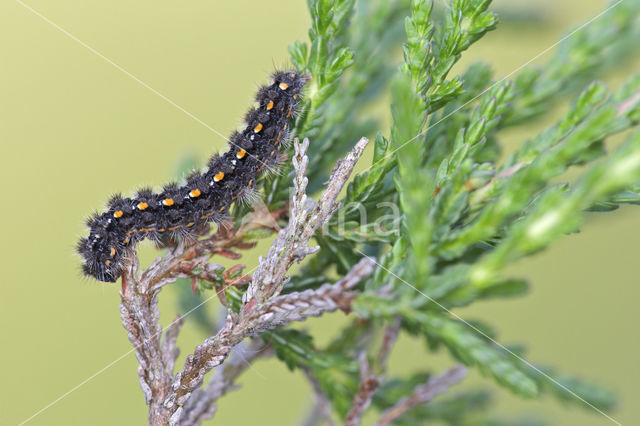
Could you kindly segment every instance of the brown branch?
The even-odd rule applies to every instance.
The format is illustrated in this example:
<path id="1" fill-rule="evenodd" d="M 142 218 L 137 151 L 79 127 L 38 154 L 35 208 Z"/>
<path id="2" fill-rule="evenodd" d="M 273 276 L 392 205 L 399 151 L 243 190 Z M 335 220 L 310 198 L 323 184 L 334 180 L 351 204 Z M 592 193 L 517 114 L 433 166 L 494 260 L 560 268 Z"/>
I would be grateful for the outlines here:
<path id="1" fill-rule="evenodd" d="M 214 235 L 203 240 L 183 241 L 177 244 L 167 246 L 168 252 L 162 257 L 157 258 L 144 272 L 138 273 L 139 263 L 136 255 L 128 259 L 122 278 L 121 303 L 120 307 L 122 323 L 135 350 L 139 364 L 138 373 L 140 382 L 149 410 L 149 423 L 154 424 L 167 423 L 169 412 L 163 405 L 171 387 L 175 363 L 178 353 L 175 344 L 182 320 L 178 319 L 169 326 L 163 341 L 161 327 L 159 323 L 158 294 L 162 287 L 181 277 L 196 279 L 215 280 L 222 266 L 209 263 L 209 259 L 212 255 L 234 253 L 235 248 L 243 250 L 253 247 L 254 243 L 250 239 L 253 232 L 259 229 L 273 230 L 278 219 L 286 213 L 286 209 L 280 209 L 270 213 L 265 207 L 250 214 L 249 219 L 238 227 L 220 226 Z M 242 283 L 243 276 L 225 281 L 225 285 L 236 285 Z M 219 289 L 218 294 L 222 293 L 223 289 Z M 229 274 L 223 274 L 224 279 Z"/>
<path id="2" fill-rule="evenodd" d="M 139 364 L 138 373 L 141 387 L 144 393 L 146 402 L 149 407 L 149 422 L 153 424 L 161 422 L 169 412 L 162 406 L 173 380 L 173 372 L 178 351 L 175 347 L 175 342 L 182 320 L 178 319 L 169 326 L 164 341 L 162 339 L 162 329 L 159 323 L 158 294 L 162 287 L 180 277 L 190 276 L 188 272 L 198 267 L 207 274 L 211 274 L 223 267 L 208 263 L 209 258 L 214 251 L 246 244 L 244 240 L 247 233 L 256 228 L 249 222 L 232 233 L 222 227 L 213 237 L 200 241 L 192 242 L 190 246 L 183 242 L 170 248 L 168 253 L 163 257 L 156 259 L 148 269 L 141 274 L 137 273 L 139 265 L 136 255 L 130 259 L 122 277 L 121 303 L 120 307 L 122 323 L 128 333 L 128 337 L 134 347 Z"/>
<path id="3" fill-rule="evenodd" d="M 218 399 L 227 393 L 240 387 L 235 382 L 240 375 L 247 370 L 256 359 L 273 355 L 272 346 L 263 344 L 259 341 L 255 339 L 245 348 L 241 345 L 237 346 L 229 361 L 225 363 L 215 370 L 214 374 L 206 388 L 195 391 L 185 406 L 180 422 L 182 425 L 195 426 L 200 424 L 205 420 L 212 418 L 217 410 L 217 403 Z"/>
<path id="4" fill-rule="evenodd" d="M 139 380 L 145 396 L 145 400 L 149 408 L 149 424 L 155 424 L 166 415 L 166 411 L 163 407 L 163 401 L 170 388 L 172 378 L 173 362 L 169 359 L 173 354 L 172 350 L 169 355 L 163 353 L 161 347 L 161 340 L 162 330 L 159 324 L 159 313 L 157 295 L 160 289 L 151 289 L 138 280 L 137 273 L 138 264 L 135 258 L 123 275 L 122 279 L 121 304 L 120 309 L 123 326 L 128 332 L 128 337 L 134 347 L 139 364 L 138 370 Z M 169 336 L 167 345 L 171 345 Z"/>
<path id="5" fill-rule="evenodd" d="M 175 365 L 175 362 L 178 357 L 180 352 L 176 345 L 177 338 L 184 321 L 184 317 L 179 315 L 175 319 L 166 329 L 164 338 L 161 344 L 161 350 L 164 364 L 165 364 L 167 372 L 172 376 Z"/>
<path id="6" fill-rule="evenodd" d="M 184 405 L 195 390 L 201 386 L 205 374 L 222 363 L 235 345 L 259 332 L 293 321 L 298 321 L 338 309 L 346 310 L 354 296 L 350 291 L 351 287 L 372 272 L 373 264 L 366 259 L 358 263 L 346 277 L 331 286 L 324 286 L 314 292 L 276 297 L 288 280 L 287 273 L 292 264 L 317 251 L 317 247 L 309 248 L 308 244 L 315 231 L 330 219 L 337 208 L 337 198 L 368 142 L 367 138 L 362 138 L 345 158 L 338 162 L 329 180 L 327 188 L 316 205 L 306 195 L 307 179 L 305 175 L 308 159 L 306 155 L 308 139 L 301 144 L 296 140 L 293 162 L 296 173 L 294 181 L 294 193 L 290 206 L 290 219 L 286 228 L 280 231 L 264 259 L 260 258 L 260 263 L 244 296 L 239 313 L 228 310 L 225 324 L 219 332 L 196 347 L 193 353 L 187 357 L 183 370 L 177 373 L 163 405 L 165 420 L 172 424 L 179 423 Z M 295 297 L 302 298 L 295 304 L 288 303 Z M 305 298 L 311 300 L 311 305 Z"/>
<path id="7" fill-rule="evenodd" d="M 373 374 L 371 373 L 366 356 L 366 352 L 361 352 L 359 357 L 360 371 L 360 382 L 358 391 L 355 396 L 350 410 L 348 412 L 344 422 L 345 426 L 358 426 L 360 423 L 365 410 L 369 407 L 372 398 L 378 388 L 379 384 L 378 378 Z"/>
<path id="8" fill-rule="evenodd" d="M 200 386 L 205 374 L 216 366 L 222 364 L 233 348 L 245 339 L 253 336 L 260 332 L 287 324 L 293 321 L 303 321 L 307 318 L 314 317 L 340 309 L 348 313 L 349 305 L 356 295 L 352 288 L 374 271 L 375 263 L 368 257 L 362 259 L 340 280 L 334 284 L 325 284 L 318 289 L 278 296 L 264 305 L 257 305 L 240 315 L 229 313 L 224 326 L 216 335 L 207 339 L 195 349 L 194 353 L 187 357 L 183 371 L 179 372 L 174 379 L 171 391 L 166 400 L 165 406 L 168 410 L 176 406 L 171 423 L 177 423 L 181 416 L 182 406 L 189 398 L 193 391 Z"/>
<path id="9" fill-rule="evenodd" d="M 237 258 L 241 256 L 234 250 L 239 249 L 244 250 L 252 248 L 255 244 L 251 239 L 251 235 L 257 230 L 261 229 L 269 231 L 273 231 L 278 219 L 285 215 L 286 210 L 279 209 L 271 213 L 265 208 L 256 208 L 254 212 L 250 213 L 247 221 L 237 227 L 227 223 L 220 225 L 215 234 L 208 238 L 189 242 L 182 242 L 170 247 L 165 256 L 157 258 L 143 273 L 139 280 L 148 288 L 156 289 L 175 281 L 176 278 L 194 278 L 193 270 L 199 269 L 203 271 L 202 279 L 213 280 L 215 271 L 219 271 L 223 266 L 208 263 L 210 257 L 217 254 L 226 257 Z M 130 261 L 135 262 L 135 258 Z"/>
<path id="10" fill-rule="evenodd" d="M 286 274 L 294 262 L 300 262 L 304 257 L 317 251 L 319 247 L 308 247 L 309 242 L 317 229 L 329 220 L 339 205 L 336 200 L 339 194 L 368 143 L 367 138 L 362 138 L 344 158 L 338 161 L 329 179 L 327 187 L 317 204 L 305 194 L 308 180 L 305 176 L 308 159 L 306 152 L 309 142 L 306 138 L 301 144 L 295 141 L 295 153 L 292 160 L 296 173 L 294 180 L 294 192 L 290 206 L 290 217 L 288 226 L 279 232 L 278 236 L 271 246 L 265 258 L 260 258 L 260 264 L 253 276 L 253 280 L 243 297 L 245 309 L 250 308 L 255 303 L 263 303 L 270 297 L 278 294 L 287 281 Z"/>
<path id="11" fill-rule="evenodd" d="M 467 371 L 465 367 L 461 365 L 457 366 L 445 372 L 439 376 L 431 377 L 426 384 L 420 385 L 415 388 L 411 395 L 400 400 L 392 407 L 386 410 L 382 415 L 376 426 L 384 426 L 389 424 L 415 406 L 426 403 L 430 401 L 437 396 L 445 392 L 452 386 L 461 381 L 466 375 Z"/>
<path id="12" fill-rule="evenodd" d="M 401 325 L 401 318 L 395 318 L 392 323 L 385 328 L 381 344 L 376 357 L 376 373 L 372 372 L 367 360 L 365 351 L 361 352 L 359 357 L 360 373 L 360 381 L 358 391 L 354 397 L 351 408 L 345 419 L 345 425 L 350 426 L 356 426 L 360 424 L 362 416 L 370 404 L 373 397 L 384 379 L 389 356 L 398 336 Z"/>
<path id="13" fill-rule="evenodd" d="M 302 321 L 310 317 L 316 317 L 326 313 L 335 311 L 339 309 L 349 314 L 351 303 L 358 293 L 350 290 L 374 271 L 375 263 L 368 257 L 360 260 L 344 277 L 334 284 L 325 284 L 314 290 L 309 289 L 302 292 L 297 292 L 279 296 L 273 299 L 256 312 L 259 322 L 258 327 L 266 325 L 270 328 L 287 324 L 294 321 Z"/>
<path id="14" fill-rule="evenodd" d="M 194 241 L 183 241 L 175 245 L 169 245 L 167 255 L 155 260 L 147 270 L 138 275 L 138 258 L 132 255 L 122 277 L 121 306 L 121 317 L 129 338 L 134 346 L 139 363 L 138 373 L 149 411 L 149 423 L 154 424 L 179 423 L 184 405 L 201 384 L 205 374 L 224 361 L 233 347 L 260 331 L 339 309 L 347 311 L 355 295 L 351 288 L 370 273 L 374 266 L 369 262 L 361 262 L 343 279 L 332 285 L 327 284 L 316 290 L 277 297 L 288 278 L 286 274 L 292 264 L 318 249 L 306 247 L 316 229 L 328 221 L 337 207 L 337 197 L 368 142 L 364 137 L 347 156 L 337 164 L 324 194 L 315 206 L 305 193 L 307 179 L 304 175 L 308 161 L 306 154 L 308 142 L 296 143 L 296 155 L 293 160 L 296 171 L 295 193 L 290 206 L 290 220 L 288 226 L 281 231 L 251 280 L 240 313 L 228 310 L 225 324 L 217 334 L 207 339 L 188 356 L 184 368 L 173 377 L 173 370 L 178 351 L 175 346 L 181 320 L 177 320 L 169 327 L 164 341 L 161 337 L 157 295 L 163 287 L 181 277 L 219 281 L 220 266 L 209 263 L 209 259 L 214 253 L 233 258 L 238 256 L 234 250 L 251 248 L 253 244 L 249 239 L 255 229 L 277 230 L 277 219 L 286 213 L 284 209 L 271 213 L 265 208 L 256 210 L 247 221 L 237 227 L 222 225 L 212 237 Z M 231 278 L 231 271 L 223 275 L 225 286 L 242 284 L 246 277 Z M 199 410 L 202 415 L 211 411 Z"/>

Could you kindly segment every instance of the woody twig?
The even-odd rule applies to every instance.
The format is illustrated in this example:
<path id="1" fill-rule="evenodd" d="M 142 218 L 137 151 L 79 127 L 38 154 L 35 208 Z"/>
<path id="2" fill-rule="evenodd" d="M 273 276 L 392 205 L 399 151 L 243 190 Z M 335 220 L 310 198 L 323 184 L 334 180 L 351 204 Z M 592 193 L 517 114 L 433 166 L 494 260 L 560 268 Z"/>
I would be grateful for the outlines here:
<path id="1" fill-rule="evenodd" d="M 163 287 L 181 277 L 196 279 L 214 278 L 220 267 L 209 263 L 209 259 L 214 253 L 233 257 L 234 249 L 250 248 L 246 236 L 256 227 L 267 227 L 285 213 L 258 211 L 256 217 L 234 230 L 222 228 L 212 237 L 190 243 L 181 243 L 171 248 L 165 256 L 156 260 L 147 270 L 139 274 L 137 258 L 131 259 L 123 277 L 122 303 L 121 308 L 123 323 L 135 348 L 139 363 L 139 377 L 149 409 L 149 422 L 155 424 L 195 424 L 214 414 L 217 397 L 231 388 L 237 369 L 231 365 L 225 374 L 223 369 L 207 389 L 194 393 L 202 384 L 205 374 L 223 363 L 234 347 L 262 331 L 338 310 L 349 312 L 350 303 L 356 296 L 355 286 L 373 272 L 374 262 L 368 258 L 361 259 L 342 279 L 333 284 L 328 283 L 316 289 L 279 296 L 288 279 L 287 272 L 294 263 L 317 251 L 317 247 L 309 247 L 308 243 L 317 229 L 329 220 L 339 205 L 337 198 L 368 142 L 364 137 L 346 157 L 338 162 L 329 180 L 325 191 L 316 203 L 306 195 L 307 180 L 305 173 L 308 160 L 306 153 L 309 142 L 295 143 L 294 167 L 296 174 L 294 181 L 294 194 L 290 204 L 288 225 L 278 232 L 278 236 L 252 276 L 239 311 L 227 307 L 225 324 L 215 335 L 208 338 L 187 357 L 183 369 L 174 376 L 173 370 L 177 352 L 175 342 L 181 319 L 170 326 L 165 338 L 161 339 L 157 295 Z M 230 280 L 224 285 L 240 285 L 245 283 Z"/>

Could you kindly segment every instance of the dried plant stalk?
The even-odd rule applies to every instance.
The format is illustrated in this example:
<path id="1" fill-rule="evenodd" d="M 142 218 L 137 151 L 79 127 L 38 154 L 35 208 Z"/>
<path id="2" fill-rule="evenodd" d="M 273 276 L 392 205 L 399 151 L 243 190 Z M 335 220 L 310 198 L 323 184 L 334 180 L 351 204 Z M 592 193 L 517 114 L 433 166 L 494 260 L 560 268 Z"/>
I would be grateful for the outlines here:
<path id="1" fill-rule="evenodd" d="M 317 251 L 317 247 L 309 247 L 308 243 L 317 229 L 329 220 L 339 204 L 337 198 L 368 142 L 363 137 L 348 155 L 338 162 L 319 201 L 315 204 L 306 194 L 307 179 L 305 175 L 308 160 L 306 153 L 309 143 L 306 139 L 300 144 L 296 139 L 293 163 L 295 171 L 294 192 L 290 205 L 290 219 L 287 227 L 281 230 L 251 279 L 238 313 L 228 308 L 224 325 L 215 335 L 208 338 L 188 356 L 182 369 L 174 376 L 173 372 L 178 352 L 175 342 L 183 319 L 178 317 L 168 328 L 163 340 L 159 321 L 158 294 L 164 286 L 181 277 L 196 279 L 213 279 L 220 266 L 209 263 L 210 256 L 217 253 L 232 257 L 234 248 L 248 248 L 253 246 L 245 241 L 245 236 L 256 227 L 269 227 L 284 211 L 275 212 L 257 211 L 251 220 L 236 229 L 222 227 L 213 237 L 189 243 L 182 242 L 171 248 L 164 257 L 158 259 L 145 271 L 138 273 L 138 262 L 136 257 L 129 260 L 123 278 L 121 312 L 123 324 L 136 351 L 140 381 L 149 409 L 149 423 L 154 424 L 196 424 L 213 415 L 218 397 L 231 389 L 234 380 L 242 369 L 234 366 L 219 371 L 207 389 L 194 393 L 202 384 L 205 375 L 214 368 L 221 365 L 236 346 L 259 332 L 340 309 L 348 313 L 350 304 L 357 294 L 352 288 L 373 272 L 374 262 L 367 258 L 360 261 L 339 282 L 324 285 L 316 289 L 279 296 L 281 290 L 288 280 L 287 272 L 294 263 Z"/>

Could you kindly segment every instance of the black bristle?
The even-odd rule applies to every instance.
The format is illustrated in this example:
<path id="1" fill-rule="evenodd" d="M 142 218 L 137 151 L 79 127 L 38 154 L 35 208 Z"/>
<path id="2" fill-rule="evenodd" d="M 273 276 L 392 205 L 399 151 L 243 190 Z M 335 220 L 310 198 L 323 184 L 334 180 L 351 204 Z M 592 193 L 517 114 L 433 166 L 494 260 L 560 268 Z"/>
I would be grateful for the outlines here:
<path id="1" fill-rule="evenodd" d="M 303 88 L 309 78 L 294 71 L 280 71 L 273 74 L 273 83 L 260 88 L 256 96 L 258 107 L 250 109 L 245 117 L 246 127 L 243 131 L 233 133 L 230 138 L 229 150 L 221 155 L 216 154 L 208 161 L 208 170 L 203 173 L 195 171 L 189 175 L 185 187 L 169 182 L 158 195 L 149 188 L 140 189 L 133 198 L 124 198 L 119 193 L 110 198 L 105 213 L 92 215 L 86 222 L 90 229 L 90 237 L 81 239 L 77 245 L 77 251 L 86 260 L 82 270 L 87 275 L 106 282 L 115 282 L 122 273 L 123 261 L 137 243 L 146 238 L 157 241 L 165 241 L 169 239 L 194 239 L 212 222 L 220 223 L 227 218 L 230 205 L 235 198 L 246 201 L 255 199 L 255 183 L 259 172 L 274 171 L 283 159 L 278 149 L 286 142 L 291 119 L 294 115 Z"/>

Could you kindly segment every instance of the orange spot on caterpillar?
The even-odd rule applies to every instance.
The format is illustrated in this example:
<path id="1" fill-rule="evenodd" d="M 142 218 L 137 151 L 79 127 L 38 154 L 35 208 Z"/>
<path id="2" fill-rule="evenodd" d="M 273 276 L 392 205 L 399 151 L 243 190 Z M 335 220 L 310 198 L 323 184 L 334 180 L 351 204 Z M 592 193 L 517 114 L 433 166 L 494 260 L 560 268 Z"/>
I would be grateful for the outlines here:
<path id="1" fill-rule="evenodd" d="M 271 100 L 270 100 L 266 107 L 267 110 L 271 110 L 274 106 L 274 102 Z"/>
<path id="2" fill-rule="evenodd" d="M 293 97 L 294 101 L 296 98 L 297 100 L 298 94 L 294 94 Z"/>
<path id="3" fill-rule="evenodd" d="M 123 211 L 119 210 L 113 213 L 113 215 L 115 218 L 119 218 L 123 216 Z"/>
<path id="4" fill-rule="evenodd" d="M 146 210 L 144 209 L 148 208 L 148 204 L 145 202 L 140 202 L 137 204 L 137 208 L 140 210 Z"/>
<path id="5" fill-rule="evenodd" d="M 272 152 L 271 150 L 270 156 L 273 156 L 275 154 L 275 150 L 273 150 Z"/>
<path id="6" fill-rule="evenodd" d="M 278 133 L 278 135 L 276 140 L 273 144 L 277 146 L 280 142 L 282 135 L 282 133 Z"/>
<path id="7" fill-rule="evenodd" d="M 251 186 L 253 183 L 253 179 L 251 179 L 248 184 L 248 186 Z"/>
<path id="8" fill-rule="evenodd" d="M 242 149 L 236 153 L 236 157 L 239 159 L 243 159 L 246 154 L 246 150 L 244 149 Z"/>
<path id="9" fill-rule="evenodd" d="M 220 212 L 225 210 L 226 206 L 222 206 L 219 210 Z"/>
<path id="10" fill-rule="evenodd" d="M 200 196 L 201 194 L 201 192 L 198 188 L 194 189 L 189 192 L 189 196 L 192 198 L 195 198 Z"/>
<path id="11" fill-rule="evenodd" d="M 259 125 L 256 125 L 254 129 L 253 129 L 255 133 L 257 133 L 261 131 L 263 127 L 264 126 L 260 123 L 257 124 Z"/>
<path id="12" fill-rule="evenodd" d="M 165 232 L 165 228 L 161 228 L 157 230 L 159 231 L 157 232 Z"/>
<path id="13" fill-rule="evenodd" d="M 225 175 L 224 172 L 220 172 L 215 175 L 214 176 L 214 182 L 217 182 L 223 179 Z"/>
<path id="14" fill-rule="evenodd" d="M 108 267 L 111 263 L 111 261 L 110 260 L 106 260 L 105 263 Z"/>
<path id="15" fill-rule="evenodd" d="M 168 229 L 169 231 L 173 231 L 177 229 L 178 228 L 180 227 L 169 227 Z"/>
<path id="16" fill-rule="evenodd" d="M 283 82 L 279 84 L 279 88 L 283 90 L 286 90 L 289 86 L 289 85 Z"/>
<path id="17" fill-rule="evenodd" d="M 287 130 L 288 126 L 288 125 L 286 122 L 283 127 L 283 130 Z"/>
<path id="18" fill-rule="evenodd" d="M 110 255 L 113 257 L 116 253 L 115 247 L 114 249 L 113 246 L 110 250 Z"/>
<path id="19" fill-rule="evenodd" d="M 190 222 L 185 226 L 190 227 L 191 227 L 195 224 L 194 222 Z"/>
<path id="20" fill-rule="evenodd" d="M 171 198 L 167 198 L 162 201 L 162 203 L 163 205 L 168 206 L 172 206 L 174 204 L 174 200 Z"/>
<path id="21" fill-rule="evenodd" d="M 149 232 L 149 229 L 147 228 L 140 228 L 138 232 Z"/>
<path id="22" fill-rule="evenodd" d="M 286 116 L 286 118 L 290 118 L 291 115 L 293 111 L 293 107 L 291 106 L 290 105 L 288 112 Z"/>
<path id="23" fill-rule="evenodd" d="M 206 219 L 210 216 L 207 214 L 205 214 L 201 216 L 200 219 Z"/>
<path id="24" fill-rule="evenodd" d="M 124 241 L 124 244 L 128 244 L 130 241 L 130 236 L 127 235 Z"/>

